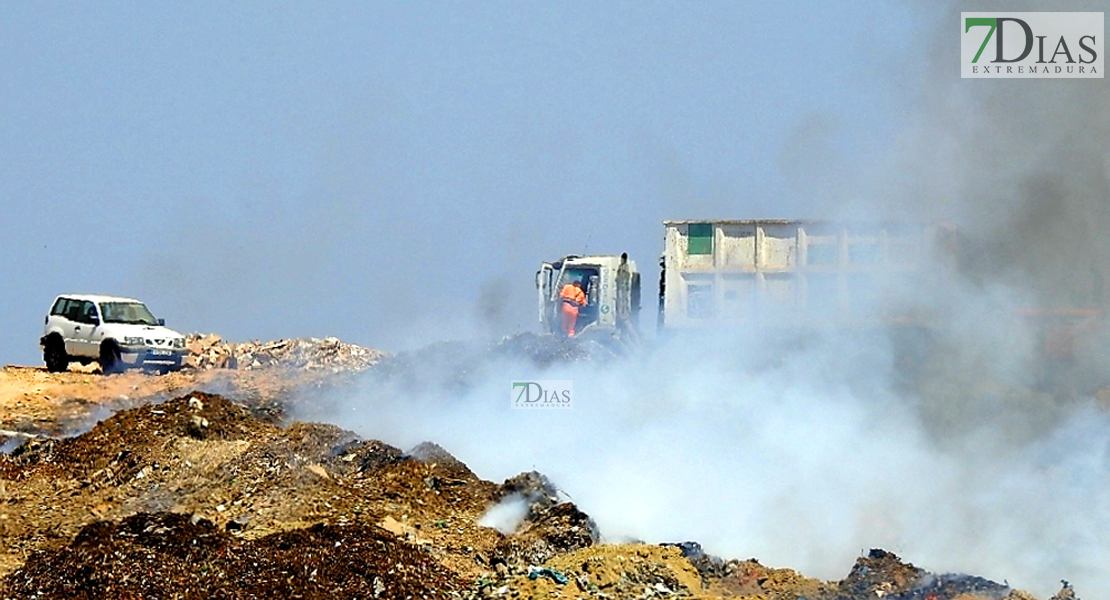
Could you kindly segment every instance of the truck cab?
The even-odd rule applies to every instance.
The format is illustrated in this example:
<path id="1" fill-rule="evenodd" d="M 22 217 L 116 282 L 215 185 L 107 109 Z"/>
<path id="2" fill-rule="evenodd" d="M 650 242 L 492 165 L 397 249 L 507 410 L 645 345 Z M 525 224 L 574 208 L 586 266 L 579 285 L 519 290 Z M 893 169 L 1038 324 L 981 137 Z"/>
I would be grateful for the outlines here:
<path id="1" fill-rule="evenodd" d="M 640 275 L 634 262 L 628 259 L 627 254 L 620 255 L 582 256 L 570 255 L 552 262 L 544 262 L 536 275 L 539 318 L 545 333 L 566 335 L 561 326 L 560 315 L 561 305 L 560 292 L 565 285 L 580 281 L 587 300 L 586 305 L 580 308 L 576 328 L 578 337 L 593 339 L 626 339 L 638 337 L 638 315 L 640 308 Z"/>

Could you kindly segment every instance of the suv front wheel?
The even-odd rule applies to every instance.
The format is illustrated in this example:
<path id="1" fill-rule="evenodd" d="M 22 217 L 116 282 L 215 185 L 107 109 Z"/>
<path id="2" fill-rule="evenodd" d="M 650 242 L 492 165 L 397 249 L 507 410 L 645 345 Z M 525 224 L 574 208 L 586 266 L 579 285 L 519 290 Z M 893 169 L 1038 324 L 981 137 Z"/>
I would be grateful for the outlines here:
<path id="1" fill-rule="evenodd" d="M 52 336 L 47 339 L 43 352 L 44 361 L 49 372 L 66 372 L 70 359 L 65 348 L 64 342 L 56 336 Z"/>
<path id="2" fill-rule="evenodd" d="M 99 363 L 103 374 L 109 374 L 118 373 L 123 371 L 123 364 L 121 360 L 119 347 L 113 341 L 107 341 L 101 344 L 99 355 Z"/>

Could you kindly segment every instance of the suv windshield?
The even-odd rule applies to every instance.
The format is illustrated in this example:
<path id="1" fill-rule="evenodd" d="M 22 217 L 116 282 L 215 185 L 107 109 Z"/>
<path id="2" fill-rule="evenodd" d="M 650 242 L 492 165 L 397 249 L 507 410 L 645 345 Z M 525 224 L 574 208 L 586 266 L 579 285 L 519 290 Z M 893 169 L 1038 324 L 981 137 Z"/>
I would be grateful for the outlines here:
<path id="1" fill-rule="evenodd" d="M 105 302 L 100 304 L 101 313 L 105 322 L 110 323 L 119 323 L 149 325 L 153 326 L 158 324 L 156 319 L 150 312 L 144 304 L 136 302 Z"/>

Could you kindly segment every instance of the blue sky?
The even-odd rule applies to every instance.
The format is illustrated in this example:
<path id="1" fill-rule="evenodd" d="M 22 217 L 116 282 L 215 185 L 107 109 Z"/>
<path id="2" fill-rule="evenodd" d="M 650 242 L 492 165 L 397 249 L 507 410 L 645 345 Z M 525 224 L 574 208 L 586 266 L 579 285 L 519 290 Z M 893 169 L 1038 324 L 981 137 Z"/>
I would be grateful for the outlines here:
<path id="1" fill-rule="evenodd" d="M 906 2 L 498 3 L 117 3 L 7 3 L 0 7 L 0 195 L 3 211 L 0 363 L 38 364 L 41 320 L 55 294 L 90 292 L 138 296 L 181 331 L 214 331 L 234 340 L 333 335 L 369 346 L 398 349 L 433 340 L 536 330 L 532 282 L 537 263 L 572 252 L 629 253 L 642 264 L 651 299 L 664 218 L 825 216 L 810 194 L 830 172 L 850 176 L 859 166 L 881 163 L 912 109 L 923 38 L 936 16 Z"/>

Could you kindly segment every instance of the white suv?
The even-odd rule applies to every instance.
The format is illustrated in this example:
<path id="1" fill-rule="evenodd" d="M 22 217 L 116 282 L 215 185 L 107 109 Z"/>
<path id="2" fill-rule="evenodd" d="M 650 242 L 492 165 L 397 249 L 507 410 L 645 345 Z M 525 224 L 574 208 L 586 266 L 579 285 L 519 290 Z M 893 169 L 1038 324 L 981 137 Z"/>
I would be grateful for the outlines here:
<path id="1" fill-rule="evenodd" d="M 141 367 L 166 371 L 179 369 L 186 353 L 184 336 L 164 326 L 164 320 L 155 318 L 144 304 L 135 299 L 94 295 L 63 295 L 56 299 L 45 321 L 44 335 L 39 339 L 46 365 L 50 372 L 66 371 L 69 361 L 91 362 L 98 361 L 104 374 L 118 372 L 130 367 Z"/>

